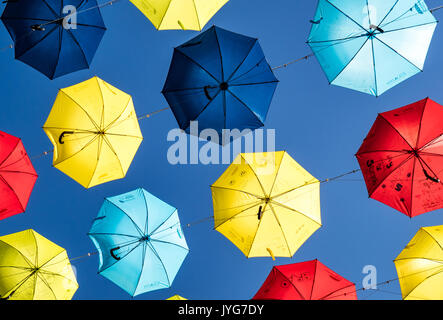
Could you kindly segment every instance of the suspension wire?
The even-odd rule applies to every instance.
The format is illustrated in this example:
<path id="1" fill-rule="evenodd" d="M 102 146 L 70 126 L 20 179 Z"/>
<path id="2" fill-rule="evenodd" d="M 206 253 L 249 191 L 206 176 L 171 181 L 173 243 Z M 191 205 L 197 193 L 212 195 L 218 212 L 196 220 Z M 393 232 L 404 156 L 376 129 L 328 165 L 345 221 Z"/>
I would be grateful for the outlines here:
<path id="1" fill-rule="evenodd" d="M 436 266 L 429 268 L 413 273 L 398 277 L 378 283 L 375 286 L 377 287 L 387 285 L 405 278 L 421 274 L 422 273 L 431 271 L 435 269 L 442 269 L 440 272 L 442 272 L 443 270 L 443 263 L 442 265 Z M 367 292 L 373 290 L 377 291 L 380 289 L 377 289 L 361 287 L 362 288 L 355 289 L 355 293 L 356 292 L 365 291 Z M 354 291 L 348 291 L 350 292 L 346 292 L 339 294 L 330 296 L 329 298 L 334 298 L 353 293 Z M 417 298 L 419 297 L 414 297 Z"/>

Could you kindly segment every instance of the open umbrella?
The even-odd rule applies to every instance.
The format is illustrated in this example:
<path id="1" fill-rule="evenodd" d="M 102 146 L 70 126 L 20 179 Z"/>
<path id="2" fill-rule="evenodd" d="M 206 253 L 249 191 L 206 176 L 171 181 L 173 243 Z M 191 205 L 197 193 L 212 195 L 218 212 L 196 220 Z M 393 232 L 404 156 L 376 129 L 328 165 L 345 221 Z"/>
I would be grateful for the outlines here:
<path id="1" fill-rule="evenodd" d="M 86 188 L 124 177 L 143 139 L 131 96 L 123 92 L 98 78 L 94 77 L 86 81 L 59 91 L 55 103 L 43 128 L 55 148 L 53 162 L 54 167 L 65 173 Z"/>
<path id="2" fill-rule="evenodd" d="M 443 300 L 443 226 L 422 227 L 394 261 L 398 275 L 403 299 L 408 300 Z"/>
<path id="3" fill-rule="evenodd" d="M 443 208 L 443 184 L 441 180 L 443 173 L 443 107 L 428 98 L 401 108 L 379 114 L 368 135 L 356 155 L 362 171 L 370 197 L 390 206 L 412 218 L 418 215 L 441 208 Z"/>
<path id="4" fill-rule="evenodd" d="M 423 0 L 390 0 L 378 1 L 356 0 L 349 1 L 331 0 L 319 0 L 316 15 L 311 21 L 312 27 L 308 42 L 326 75 L 329 83 L 377 96 L 423 70 L 427 53 L 437 22 Z"/>
<path id="5" fill-rule="evenodd" d="M 77 281 L 65 249 L 62 248 L 45 238 L 33 230 L 29 229 L 24 231 L 0 237 L 0 299 L 19 300 L 70 300 L 78 288 Z"/>
<path id="6" fill-rule="evenodd" d="M 25 63 L 52 79 L 76 71 L 89 68 L 93 58 L 106 29 L 96 0 L 54 0 L 50 1 L 40 0 L 17 0 L 8 1 L 1 19 L 9 32 L 14 43 L 15 51 L 15 58 Z"/>
<path id="7" fill-rule="evenodd" d="M 253 130 L 263 126 L 278 82 L 266 60 L 257 39 L 234 33 L 214 26 L 198 36 L 179 47 L 175 48 L 169 72 L 162 92 L 169 104 L 176 118 L 180 128 L 191 134 L 198 134 L 205 129 L 214 129 L 218 135 L 217 143 L 224 144 L 230 142 L 223 133 L 223 129 Z M 198 121 L 198 133 L 191 132 L 190 121 Z"/>
<path id="8" fill-rule="evenodd" d="M 100 256 L 99 274 L 113 282 L 131 295 L 135 296 L 146 292 L 170 287 L 189 251 L 186 242 L 179 219 L 177 209 L 167 204 L 141 188 L 130 192 L 105 199 L 104 203 L 89 232 L 89 236 L 97 248 Z"/>
<path id="9" fill-rule="evenodd" d="M 320 183 L 285 152 L 258 153 L 240 154 L 215 183 L 211 186 L 214 211 L 215 229 L 224 235 L 236 245 L 247 257 L 292 257 L 298 249 L 315 231 L 321 227 L 320 200 Z"/>
<path id="10" fill-rule="evenodd" d="M 196 30 L 200 31 L 218 10 L 226 4 L 230 0 L 130 0 L 153 24 L 157 29 L 162 30 L 178 29 L 189 30 Z"/>
<path id="11" fill-rule="evenodd" d="M 185 298 L 178 295 L 175 295 L 171 297 L 165 300 L 189 300 Z"/>
<path id="12" fill-rule="evenodd" d="M 317 260 L 273 267 L 265 282 L 253 298 L 255 300 L 357 300 L 355 284 L 344 278 L 327 267 Z"/>
<path id="13" fill-rule="evenodd" d="M 25 211 L 28 202 L 35 183 L 37 178 L 37 175 L 20 139 L 10 135 L 4 132 L 0 131 L 0 219 L 4 219 L 13 215 L 21 213 Z"/>

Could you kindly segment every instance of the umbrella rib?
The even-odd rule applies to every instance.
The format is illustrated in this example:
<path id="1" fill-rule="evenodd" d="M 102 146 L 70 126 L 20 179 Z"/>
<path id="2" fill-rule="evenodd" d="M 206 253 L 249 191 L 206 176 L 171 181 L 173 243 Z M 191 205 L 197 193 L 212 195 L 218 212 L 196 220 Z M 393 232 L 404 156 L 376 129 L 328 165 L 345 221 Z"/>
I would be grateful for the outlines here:
<path id="1" fill-rule="evenodd" d="M 314 180 L 310 182 L 307 182 L 304 184 L 296 187 L 284 192 L 272 197 L 272 199 L 274 199 L 282 196 L 289 193 L 312 184 L 319 183 L 321 182 L 317 179 L 313 177 Z"/>
<path id="2" fill-rule="evenodd" d="M 22 210 L 23 211 L 25 211 L 25 209 L 20 200 L 17 194 L 10 184 L 8 183 L 4 177 L 0 174 L 0 181 L 4 183 L 12 192 L 17 200 L 18 204 L 19 203 Z"/>
<path id="3" fill-rule="evenodd" d="M 419 283 L 413 288 L 410 290 L 408 294 L 403 297 L 404 300 L 411 295 L 411 293 L 415 290 L 422 284 L 427 280 L 428 280 L 433 277 L 437 275 L 438 275 L 443 272 L 443 270 L 440 270 L 428 276 Z M 442 265 L 441 267 L 443 267 Z"/>
<path id="4" fill-rule="evenodd" d="M 78 154 L 82 151 L 89 146 L 97 139 L 98 135 L 95 135 L 94 138 L 87 143 L 78 151 L 66 158 L 59 162 L 55 165 L 54 166 L 58 165 L 64 162 L 69 159 L 70 159 Z"/>
<path id="5" fill-rule="evenodd" d="M 211 188 L 222 189 L 232 191 L 234 191 L 246 194 L 252 196 L 261 200 L 263 199 L 263 197 L 252 193 L 246 192 L 248 191 L 234 189 L 225 187 L 218 186 L 212 185 Z"/>
<path id="6" fill-rule="evenodd" d="M 195 120 L 210 106 L 213 101 L 215 101 L 215 98 L 217 98 L 221 91 L 221 89 L 219 89 L 216 94 L 203 108 L 195 117 L 194 120 Z M 185 128 L 182 129 L 185 130 L 190 126 L 190 121 Z"/>
<path id="7" fill-rule="evenodd" d="M 7 161 L 18 147 L 19 143 L 20 145 L 21 139 L 17 139 L 17 141 L 15 145 L 11 150 L 11 151 L 0 163 L 0 168 L 1 168 L 3 164 Z"/>
<path id="8" fill-rule="evenodd" d="M 362 26 L 356 21 L 348 15 L 345 13 L 343 11 L 333 4 L 328 0 L 325 1 L 328 3 L 341 13 L 347 17 L 349 19 L 354 22 L 354 23 L 365 31 L 367 31 L 365 32 L 369 31 Z"/>
<path id="9" fill-rule="evenodd" d="M 246 60 L 250 54 L 255 45 L 256 45 L 258 41 L 256 38 L 255 40 L 252 44 L 247 53 L 241 62 L 235 69 L 230 76 L 229 76 L 227 81 L 225 82 L 230 82 L 232 78 L 240 68 Z"/>
<path id="10" fill-rule="evenodd" d="M 177 209 L 175 208 L 173 208 L 173 210 L 171 214 L 164 220 L 163 221 L 162 223 L 149 234 L 150 237 L 152 235 L 161 227 L 171 218 L 173 214 L 177 212 Z"/>
<path id="11" fill-rule="evenodd" d="M 266 198 L 267 195 L 265 190 L 258 176 L 248 161 L 245 159 L 243 154 L 240 154 L 240 157 L 243 158 L 243 159 L 247 165 L 251 170 L 254 174 L 263 192 L 263 194 Z"/>
<path id="12" fill-rule="evenodd" d="M 90 65 L 89 61 L 88 61 L 83 49 L 74 35 L 70 29 L 68 29 L 67 32 L 71 37 L 74 42 L 77 46 L 81 52 L 85 62 L 88 68 L 90 67 Z"/>
<path id="13" fill-rule="evenodd" d="M 42 281 L 47 287 L 51 292 L 55 300 L 57 300 L 57 297 L 55 293 L 49 284 L 44 277 L 40 276 L 40 275 L 37 271 L 36 273 L 36 277 L 41 279 Z M 33 290 L 35 291 L 35 289 Z M 35 294 L 35 292 L 33 293 Z M 35 283 L 36 285 L 36 282 Z"/>
<path id="14" fill-rule="evenodd" d="M 286 243 L 289 255 L 290 256 L 292 256 L 292 254 L 289 243 L 288 242 L 285 233 L 281 224 L 273 207 L 271 203 L 269 205 L 274 216 L 280 228 L 282 234 Z"/>
<path id="15" fill-rule="evenodd" d="M 334 298 L 342 296 L 344 296 L 349 292 L 342 293 L 344 294 L 339 295 L 331 296 L 338 291 L 348 288 L 354 287 L 355 289 L 355 285 L 356 284 L 352 283 L 348 285 L 344 287 L 343 287 L 331 292 L 324 296 L 318 299 L 319 300 L 324 300 L 328 298 Z M 352 293 L 351 291 L 348 293 Z"/>
<path id="16" fill-rule="evenodd" d="M 236 218 L 237 218 L 237 216 L 255 207 L 261 203 L 263 201 L 259 201 L 255 203 L 254 204 L 247 208 L 242 210 L 234 215 L 226 219 L 216 219 L 219 220 L 225 220 L 214 228 L 215 229 L 219 228 L 220 227 L 227 222 Z M 214 218 L 214 222 L 216 221 Z"/>
<path id="17" fill-rule="evenodd" d="M 195 2 L 195 0 L 192 0 L 194 7 L 196 15 L 197 21 L 198 22 L 199 30 L 203 29 L 201 27 L 201 26 L 199 17 Z"/>
<path id="18" fill-rule="evenodd" d="M 94 126 L 97 131 L 100 131 L 99 128 L 96 123 L 86 110 L 76 101 L 69 95 L 64 91 L 62 90 L 60 91 L 67 97 L 78 107 L 85 113 L 91 122 Z"/>
<path id="19" fill-rule="evenodd" d="M 391 30 L 385 30 L 384 34 L 394 32 L 401 31 L 409 29 L 411 29 L 427 25 L 436 24 L 438 23 L 435 21 L 432 22 L 429 22 L 416 25 L 405 27 L 400 28 Z"/>
<path id="20" fill-rule="evenodd" d="M 56 12 L 57 11 L 53 9 L 45 0 L 41 0 L 48 8 L 54 15 L 56 18 L 60 18 L 60 15 Z"/>
<path id="21" fill-rule="evenodd" d="M 165 11 L 164 11 L 165 13 L 162 18 L 158 26 L 158 29 L 160 29 L 164 19 L 168 11 L 173 0 L 169 0 L 168 6 L 167 7 Z"/>
<path id="22" fill-rule="evenodd" d="M 437 141 L 442 137 L 443 137 L 443 134 L 439 134 L 436 138 L 433 139 L 429 142 L 420 148 L 420 150 L 426 149 L 427 148 L 431 146 L 436 143 L 438 143 L 441 141 Z"/>
<path id="23" fill-rule="evenodd" d="M 278 83 L 278 80 L 274 80 L 272 81 L 268 81 L 252 83 L 232 84 L 228 85 L 231 87 L 244 86 L 249 86 L 260 85 L 265 84 Z"/>
<path id="24" fill-rule="evenodd" d="M 310 296 L 310 300 L 312 300 L 313 292 L 316 278 L 316 274 L 319 261 L 317 260 L 316 259 L 315 265 L 313 278 L 311 290 Z"/>
<path id="25" fill-rule="evenodd" d="M 88 186 L 90 186 L 92 181 L 94 177 L 98 167 L 99 161 L 100 156 L 103 142 L 104 139 L 99 135 L 98 138 L 97 151 L 97 155 L 96 164 L 94 170 L 88 183 Z"/>
<path id="26" fill-rule="evenodd" d="M 355 54 L 343 68 L 329 83 L 332 84 L 343 72 L 354 60 L 361 51 L 366 44 L 369 40 L 369 36 L 364 42 L 360 48 L 359 48 Z"/>
<path id="27" fill-rule="evenodd" d="M 124 172 L 122 164 L 120 159 L 117 153 L 110 142 L 107 138 L 106 135 L 103 135 L 103 139 L 108 146 L 114 154 L 120 165 L 120 168 L 122 172 L 122 175 L 125 176 L 125 172 Z"/>
<path id="28" fill-rule="evenodd" d="M 386 121 L 391 128 L 395 130 L 400 137 L 405 141 L 412 151 L 413 150 L 415 149 L 412 146 L 406 139 L 398 130 L 395 126 L 391 124 L 391 122 L 386 119 L 383 115 L 384 114 L 379 114 L 379 117 Z"/>
<path id="29" fill-rule="evenodd" d="M 251 108 L 239 98 L 229 89 L 226 90 L 237 100 L 255 117 L 258 120 L 263 127 L 264 125 L 263 121 L 259 119 L 257 115 L 253 112 Z"/>
<path id="30" fill-rule="evenodd" d="M 293 287 L 303 300 L 307 300 L 306 299 L 301 293 L 291 280 L 292 279 L 290 279 L 281 271 L 276 267 L 273 268 L 278 271 L 291 285 Z"/>
<path id="31" fill-rule="evenodd" d="M 56 26 L 48 32 L 42 38 L 32 45 L 24 50 L 22 54 L 18 55 L 15 56 L 16 59 L 20 58 L 21 56 L 27 52 L 28 52 L 34 48 L 44 40 L 55 31 L 58 27 L 59 26 Z M 19 39 L 22 39 L 20 38 L 15 40 L 18 42 Z"/>
<path id="32" fill-rule="evenodd" d="M 252 248 L 254 245 L 255 240 L 258 232 L 260 228 L 261 224 L 263 220 L 263 218 L 261 218 L 257 226 L 254 236 L 252 240 L 251 245 L 248 251 L 247 257 L 249 258 L 249 256 L 252 250 Z M 262 212 L 262 214 L 264 214 L 266 210 L 267 203 L 265 203 Z"/>
<path id="33" fill-rule="evenodd" d="M 51 76 L 51 79 L 54 78 L 55 74 L 57 70 L 58 64 L 59 64 L 61 51 L 63 39 L 63 28 L 59 28 L 59 39 L 58 50 L 57 57 L 56 61 L 54 65 L 54 69 Z"/>
<path id="34" fill-rule="evenodd" d="M 138 244 L 127 253 L 123 255 L 120 259 L 121 260 L 117 260 L 112 263 L 102 270 L 99 271 L 99 274 L 105 271 L 115 265 L 119 262 L 123 260 L 124 260 L 124 258 L 130 254 L 141 245 L 140 241 L 139 244 Z"/>
<path id="35" fill-rule="evenodd" d="M 385 180 L 390 176 L 397 170 L 401 167 L 411 159 L 414 157 L 411 154 L 409 157 L 404 160 L 395 168 L 388 174 L 382 179 L 380 181 L 374 188 L 372 192 L 369 195 L 370 198 L 372 195 Z"/>
<path id="36" fill-rule="evenodd" d="M 243 77 L 256 68 L 264 61 L 266 61 L 264 55 L 262 59 L 261 59 L 248 70 L 242 74 L 241 74 L 235 78 L 231 78 L 230 81 L 231 82 L 238 80 L 238 79 Z"/>
<path id="37" fill-rule="evenodd" d="M 210 76 L 218 83 L 220 83 L 220 81 L 214 76 L 205 68 L 200 64 L 190 57 L 181 51 L 177 49 L 176 48 L 177 52 L 178 52 L 190 61 L 203 70 Z"/>
<path id="38" fill-rule="evenodd" d="M 8 243 L 1 240 L 0 241 L 1 243 L 5 244 L 11 248 L 19 253 L 27 264 L 28 264 L 30 268 L 34 268 L 35 267 L 29 259 L 18 249 L 14 247 Z"/>
<path id="39" fill-rule="evenodd" d="M 165 266 L 163 262 L 155 248 L 151 245 L 153 244 L 148 243 L 148 245 L 151 249 L 154 254 L 159 260 L 163 267 L 163 269 L 167 278 L 168 283 L 168 287 L 172 286 L 171 285 L 170 279 Z"/>
<path id="40" fill-rule="evenodd" d="M 134 290 L 133 295 L 134 296 L 137 291 L 137 289 L 140 283 L 141 278 L 144 268 L 145 261 L 146 255 L 146 243 L 143 243 L 142 258 L 142 264 L 140 272 L 138 278 L 137 283 Z"/>
<path id="41" fill-rule="evenodd" d="M 123 114 L 127 109 L 132 99 L 131 96 L 130 96 L 127 103 L 119 115 L 104 128 L 104 131 L 106 131 L 111 128 L 116 126 L 116 124 L 115 124 L 117 121 Z M 119 124 L 124 121 L 125 121 L 130 118 L 126 118 L 128 119 L 121 120 L 118 124 Z"/>
<path id="42" fill-rule="evenodd" d="M 8 299 L 13 296 L 18 289 L 30 278 L 36 273 L 31 273 L 24 278 L 17 284 L 14 286 L 9 290 L 5 293 L 9 293 L 9 295 L 5 298 L 1 297 L 1 299 Z"/>
<path id="43" fill-rule="evenodd" d="M 378 84 L 377 79 L 376 64 L 375 53 L 374 46 L 374 42 L 372 37 L 370 38 L 372 51 L 373 65 L 374 81 L 375 87 L 375 91 L 377 97 L 378 95 Z"/>
<path id="44" fill-rule="evenodd" d="M 410 216 L 412 219 L 413 204 L 414 196 L 413 198 L 414 184 L 415 179 L 414 179 L 416 163 L 418 158 L 414 157 L 413 164 L 411 184 L 411 197 L 410 208 L 409 208 L 405 205 L 406 208 L 409 214 L 409 218 Z"/>
<path id="45" fill-rule="evenodd" d="M 288 210 L 292 211 L 303 216 L 316 223 L 317 225 L 322 226 L 322 224 L 312 218 L 297 210 L 293 208 L 287 206 L 279 202 L 277 202 L 273 200 L 270 200 L 271 203 L 284 208 Z"/>
<path id="46" fill-rule="evenodd" d="M 378 25 L 379 26 L 383 25 L 382 24 L 387 18 L 391 13 L 396 6 L 398 4 L 399 0 L 396 0 L 396 2 L 394 4 L 384 17 L 380 22 Z M 369 9 L 369 4 L 368 6 L 368 11 Z"/>
<path id="47" fill-rule="evenodd" d="M 104 199 L 107 201 L 113 206 L 115 207 L 126 216 L 128 217 L 136 228 L 136 229 L 139 233 L 140 237 L 143 237 L 144 235 L 140 228 L 139 227 L 131 217 L 123 210 L 115 204 L 107 199 Z"/>
<path id="48" fill-rule="evenodd" d="M 111 236 L 115 235 L 119 236 L 123 236 L 139 239 L 139 237 L 132 235 L 123 234 L 117 233 L 112 233 L 92 232 L 94 233 L 89 233 L 87 234 L 92 236 L 97 235 L 107 235 Z"/>
<path id="49" fill-rule="evenodd" d="M 437 241 L 437 240 L 433 235 L 424 228 L 421 229 L 426 232 L 439 246 L 442 251 L 443 251 L 443 248 L 442 243 L 441 245 L 439 241 Z"/>
<path id="50" fill-rule="evenodd" d="M 423 71 L 423 70 L 410 61 L 405 57 L 397 51 L 383 41 L 378 38 L 375 36 L 374 38 L 381 42 L 383 44 L 394 52 L 410 64 L 414 67 L 418 69 L 419 71 Z"/>
<path id="51" fill-rule="evenodd" d="M 186 248 L 175 243 L 170 242 L 166 241 L 159 240 L 154 238 L 151 238 L 150 241 L 162 243 L 170 245 L 176 246 L 180 248 L 189 252 L 189 248 Z"/>
<path id="52" fill-rule="evenodd" d="M 272 193 L 278 177 L 278 175 L 280 171 L 281 166 L 283 162 L 283 160 L 286 154 L 286 152 L 284 152 L 282 157 L 281 159 L 275 175 L 274 180 L 269 193 L 269 195 L 272 199 Z"/>

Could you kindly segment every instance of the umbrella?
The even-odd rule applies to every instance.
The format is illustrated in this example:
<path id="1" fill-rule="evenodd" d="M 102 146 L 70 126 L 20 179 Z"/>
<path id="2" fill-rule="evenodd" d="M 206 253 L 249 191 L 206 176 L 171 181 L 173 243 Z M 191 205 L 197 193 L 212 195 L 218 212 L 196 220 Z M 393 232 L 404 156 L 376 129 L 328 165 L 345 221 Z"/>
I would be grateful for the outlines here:
<path id="1" fill-rule="evenodd" d="M 123 92 L 98 78 L 94 77 L 86 81 L 59 91 L 55 103 L 43 128 L 55 148 L 53 162 L 54 167 L 65 173 L 86 188 L 124 177 L 143 139 L 131 96 Z"/>
<path id="2" fill-rule="evenodd" d="M 408 300 L 443 300 L 443 226 L 422 227 L 405 248 L 394 261 L 398 275 L 403 299 Z"/>
<path id="3" fill-rule="evenodd" d="M 55 0 L 51 1 L 39 0 L 17 0 L 8 2 L 1 18 L 11 37 L 14 42 L 15 52 L 15 58 L 25 63 L 44 74 L 51 79 L 80 70 L 89 68 L 93 58 L 106 29 L 96 0 Z"/>
<path id="4" fill-rule="evenodd" d="M 185 298 L 178 295 L 175 295 L 171 297 L 165 300 L 189 300 Z"/>
<path id="5" fill-rule="evenodd" d="M 344 278 L 327 267 L 317 260 L 273 267 L 265 282 L 253 298 L 253 300 L 357 300 L 355 284 Z"/>
<path id="6" fill-rule="evenodd" d="M 146 292 L 170 287 L 189 251 L 180 224 L 177 209 L 165 203 L 143 189 L 140 188 L 131 192 L 105 199 L 104 203 L 89 232 L 89 236 L 98 250 L 100 257 L 99 273 L 120 287 L 132 296 L 138 295 Z"/>
<path id="7" fill-rule="evenodd" d="M 275 90 L 278 82 L 267 62 L 257 39 L 252 38 L 237 34 L 214 26 L 200 35 L 179 47 L 175 48 L 169 72 L 163 89 L 163 93 L 173 112 L 181 129 L 194 135 L 199 134 L 205 129 L 214 129 L 218 134 L 218 141 L 213 141 L 221 144 L 229 143 L 223 133 L 223 129 L 253 130 L 263 126 Z M 193 133 L 190 127 L 190 121 L 198 121 L 198 133 Z"/>
<path id="8" fill-rule="evenodd" d="M 423 0 L 390 0 L 371 2 L 360 0 L 350 1 L 328 0 L 319 0 L 317 11 L 313 20 L 308 43 L 325 73 L 330 84 L 348 88 L 377 96 L 381 94 L 423 70 L 427 53 L 437 22 Z"/>
<path id="9" fill-rule="evenodd" d="M 25 211 L 28 202 L 33 188 L 37 178 L 37 175 L 20 139 L 10 135 L 4 132 L 0 131 L 0 215 L 0 219 L 4 219 L 13 215 L 21 213 Z"/>
<path id="10" fill-rule="evenodd" d="M 0 299 L 21 300 L 71 300 L 78 287 L 77 281 L 65 249 L 55 244 L 42 236 L 33 230 L 29 229 L 24 231 L 0 237 Z"/>
<path id="11" fill-rule="evenodd" d="M 320 200 L 320 182 L 304 169 L 285 152 L 259 153 L 240 154 L 215 183 L 211 186 L 214 211 L 215 229 L 224 235 L 236 245 L 247 257 L 292 257 L 298 249 L 315 231 L 321 227 Z"/>
<path id="12" fill-rule="evenodd" d="M 405 214 L 411 218 L 430 211 L 443 208 L 443 185 L 440 179 L 443 173 L 443 107 L 428 98 L 401 108 L 379 114 L 368 135 L 356 155 L 363 173 L 369 196 Z"/>
<path id="13" fill-rule="evenodd" d="M 178 29 L 189 30 L 196 30 L 200 31 L 218 10 L 224 6 L 229 0 L 158 0 L 154 1 L 150 0 L 130 0 L 153 24 L 157 29 L 162 30 Z"/>

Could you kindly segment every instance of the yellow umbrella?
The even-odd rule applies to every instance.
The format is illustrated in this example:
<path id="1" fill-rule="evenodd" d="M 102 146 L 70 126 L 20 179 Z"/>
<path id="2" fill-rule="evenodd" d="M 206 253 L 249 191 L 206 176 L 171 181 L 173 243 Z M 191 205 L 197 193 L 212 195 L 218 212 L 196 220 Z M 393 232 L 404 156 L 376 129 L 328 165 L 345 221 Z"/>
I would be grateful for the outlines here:
<path id="1" fill-rule="evenodd" d="M 443 226 L 422 227 L 405 248 L 394 261 L 397 271 L 403 299 L 408 300 L 443 300 Z"/>
<path id="2" fill-rule="evenodd" d="M 257 153 L 240 154 L 216 182 L 211 186 L 214 210 L 215 229 L 227 237 L 248 257 L 278 256 L 291 257 L 298 249 L 321 225 L 320 200 L 320 182 L 304 169 L 285 152 Z"/>
<path id="3" fill-rule="evenodd" d="M 165 300 L 189 300 L 185 298 L 178 295 L 175 295 L 171 297 Z"/>
<path id="4" fill-rule="evenodd" d="M 42 236 L 29 228 L 29 230 L 24 231 L 0 237 L 0 299 L 21 300 L 70 300 L 78 288 L 78 284 L 67 255 L 66 250 L 60 247 Z"/>
<path id="5" fill-rule="evenodd" d="M 196 30 L 200 31 L 218 10 L 226 4 L 230 0 L 130 0 L 153 24 L 157 29 L 162 30 L 178 29 L 189 30 Z"/>
<path id="6" fill-rule="evenodd" d="M 123 92 L 98 78 L 94 77 L 86 81 L 59 91 L 55 103 L 43 128 L 54 146 L 53 165 L 86 188 L 124 177 L 143 139 L 131 96 Z"/>

